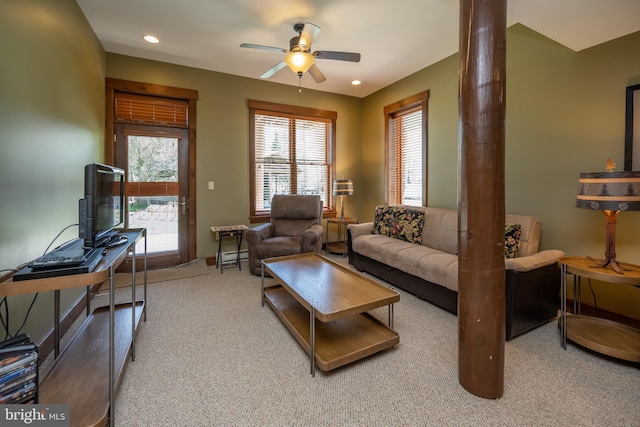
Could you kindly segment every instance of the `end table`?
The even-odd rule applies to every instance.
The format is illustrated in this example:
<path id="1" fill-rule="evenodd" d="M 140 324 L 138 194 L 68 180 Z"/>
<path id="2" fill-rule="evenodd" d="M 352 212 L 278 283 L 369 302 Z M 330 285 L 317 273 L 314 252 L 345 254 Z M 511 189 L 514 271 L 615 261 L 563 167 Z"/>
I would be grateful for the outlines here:
<path id="1" fill-rule="evenodd" d="M 585 257 L 562 257 L 558 262 L 561 268 L 561 315 L 559 319 L 562 343 L 562 347 L 566 349 L 567 338 L 582 346 L 606 355 L 629 361 L 640 362 L 640 330 L 623 324 L 606 319 L 582 315 L 580 310 L 581 278 L 585 277 L 617 285 L 640 286 L 640 266 L 622 263 L 619 264 L 625 270 L 623 275 L 608 268 L 594 267 L 596 263 L 592 259 Z M 574 275 L 574 314 L 568 317 L 566 304 L 567 290 L 567 274 Z"/>
<path id="2" fill-rule="evenodd" d="M 336 217 L 332 218 L 327 218 L 325 238 L 325 252 L 330 253 L 342 254 L 344 258 L 347 254 L 346 230 L 348 224 L 357 224 L 358 222 L 357 218 L 349 218 L 345 217 L 341 218 Z M 337 224 L 337 235 L 338 241 L 330 243 L 328 242 L 329 224 Z"/>
<path id="3" fill-rule="evenodd" d="M 219 241 L 216 262 L 216 268 L 220 267 L 221 275 L 225 267 L 237 266 L 241 272 L 240 257 L 240 250 L 244 231 L 249 229 L 246 225 L 240 224 L 242 225 L 218 226 L 214 226 L 210 227 L 212 232 L 217 233 L 217 237 Z M 236 261 L 224 264 L 223 263 L 221 257 L 221 249 L 223 237 L 232 237 L 236 236 L 237 250 L 237 254 Z"/>

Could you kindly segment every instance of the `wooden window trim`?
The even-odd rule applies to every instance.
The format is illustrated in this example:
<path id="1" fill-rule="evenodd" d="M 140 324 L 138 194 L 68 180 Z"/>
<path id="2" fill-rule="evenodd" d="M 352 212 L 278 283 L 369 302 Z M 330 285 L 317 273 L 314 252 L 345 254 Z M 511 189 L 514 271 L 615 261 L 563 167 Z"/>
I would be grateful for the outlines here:
<path id="1" fill-rule="evenodd" d="M 248 100 L 248 104 L 250 119 L 249 131 L 250 183 L 250 210 L 249 219 L 251 223 L 257 223 L 268 222 L 270 218 L 270 213 L 256 213 L 255 174 L 255 163 L 256 159 L 255 154 L 255 114 L 277 115 L 283 117 L 299 119 L 308 119 L 316 121 L 326 121 L 331 127 L 330 141 L 328 144 L 330 152 L 330 163 L 328 181 L 329 187 L 333 186 L 333 180 L 335 176 L 336 129 L 337 112 L 327 110 L 254 100 Z M 336 208 L 332 190 L 329 188 L 328 196 L 329 198 L 329 208 L 323 209 L 323 217 L 330 217 L 336 215 Z M 296 179 L 296 174 L 292 174 L 292 179 Z M 296 146 L 290 142 L 289 147 Z M 296 153 L 291 153 L 293 159 Z"/>
<path id="2" fill-rule="evenodd" d="M 193 90 L 111 78 L 105 78 L 105 129 L 104 162 L 110 164 L 115 164 L 115 148 L 114 144 L 115 124 L 115 92 L 122 92 L 143 95 L 148 95 L 185 100 L 188 102 L 188 113 L 189 121 L 188 125 L 189 143 L 188 153 L 189 171 L 196 171 L 196 140 L 197 114 L 196 103 L 198 99 L 198 90 Z M 197 205 L 196 194 L 195 175 L 190 174 L 189 181 L 189 241 L 194 243 L 189 245 L 188 259 L 195 259 L 197 254 L 196 247 L 196 239 L 197 227 L 195 214 Z"/>
<path id="3" fill-rule="evenodd" d="M 390 122 L 396 115 L 403 114 L 419 109 L 422 109 L 422 174 L 423 178 L 422 199 L 422 205 L 427 207 L 427 193 L 428 185 L 427 176 L 428 120 L 428 108 L 429 90 L 411 96 L 391 104 L 384 107 L 383 111 L 385 119 L 385 202 L 390 205 L 397 202 L 390 199 L 391 190 L 389 182 L 389 172 L 391 165 L 391 159 Z"/>

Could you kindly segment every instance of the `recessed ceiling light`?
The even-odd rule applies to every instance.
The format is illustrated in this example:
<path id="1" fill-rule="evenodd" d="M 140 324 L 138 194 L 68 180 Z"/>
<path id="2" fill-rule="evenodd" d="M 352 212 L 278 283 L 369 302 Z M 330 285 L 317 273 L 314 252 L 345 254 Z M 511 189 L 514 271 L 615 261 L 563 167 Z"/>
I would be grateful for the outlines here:
<path id="1" fill-rule="evenodd" d="M 360 85 L 361 83 L 361 81 L 359 80 L 355 80 L 350 84 L 355 85 Z"/>
<path id="2" fill-rule="evenodd" d="M 159 43 L 159 39 L 156 37 L 152 35 L 144 35 L 143 38 L 146 41 L 150 43 L 155 44 Z"/>

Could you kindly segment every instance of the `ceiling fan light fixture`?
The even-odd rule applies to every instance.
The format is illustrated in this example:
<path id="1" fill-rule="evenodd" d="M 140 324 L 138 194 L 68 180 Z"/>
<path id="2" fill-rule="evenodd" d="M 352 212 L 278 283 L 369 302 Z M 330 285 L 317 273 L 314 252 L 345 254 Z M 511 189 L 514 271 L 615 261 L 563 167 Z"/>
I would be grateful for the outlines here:
<path id="1" fill-rule="evenodd" d="M 298 74 L 307 72 L 310 67 L 314 64 L 315 60 L 314 56 L 306 52 L 290 52 L 284 59 L 284 61 L 291 70 Z"/>

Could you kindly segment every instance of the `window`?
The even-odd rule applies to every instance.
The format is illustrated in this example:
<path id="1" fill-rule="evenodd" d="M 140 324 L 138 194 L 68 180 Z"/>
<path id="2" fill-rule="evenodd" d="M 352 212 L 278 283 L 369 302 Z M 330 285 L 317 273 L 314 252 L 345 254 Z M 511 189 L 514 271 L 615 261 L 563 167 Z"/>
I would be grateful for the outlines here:
<path id="1" fill-rule="evenodd" d="M 334 175 L 335 131 L 336 112 L 250 100 L 250 161 L 251 209 L 250 216 L 252 220 L 269 216 L 271 200 L 275 194 L 319 194 L 326 212 L 333 206 L 331 187 Z"/>
<path id="2" fill-rule="evenodd" d="M 427 185 L 426 181 L 427 149 L 427 103 L 429 92 L 425 91 L 384 108 L 386 126 L 385 147 L 386 195 L 388 204 L 403 204 L 413 206 L 425 206 L 427 200 L 426 193 Z"/>

